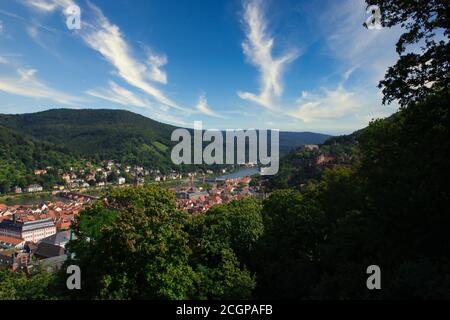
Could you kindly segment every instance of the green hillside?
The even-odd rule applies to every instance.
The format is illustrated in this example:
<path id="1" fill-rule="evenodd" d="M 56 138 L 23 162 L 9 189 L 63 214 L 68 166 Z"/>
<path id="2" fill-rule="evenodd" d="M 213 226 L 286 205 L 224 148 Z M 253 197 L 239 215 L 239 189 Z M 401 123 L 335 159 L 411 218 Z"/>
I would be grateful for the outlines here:
<path id="1" fill-rule="evenodd" d="M 32 114 L 16 115 L 0 115 L 0 124 L 30 135 L 40 140 L 52 143 L 65 148 L 73 154 L 96 160 L 113 159 L 126 163 L 138 162 L 151 167 L 166 166 L 170 150 L 164 147 L 170 145 L 170 134 L 174 127 L 154 121 L 145 117 L 127 111 L 117 110 L 79 110 L 57 109 Z"/>
<path id="2" fill-rule="evenodd" d="M 1 148 L 0 157 L 0 193 L 6 193 L 10 191 L 12 187 L 19 185 L 24 186 L 31 183 L 39 183 L 45 186 L 52 186 L 57 182 L 56 175 L 49 174 L 42 177 L 33 176 L 33 169 L 50 167 L 57 168 L 65 168 L 74 164 L 78 159 L 72 155 L 64 148 L 55 146 L 50 143 L 39 141 L 31 137 L 0 125 L 0 144 Z"/>
<path id="3" fill-rule="evenodd" d="M 49 142 L 55 145 L 63 147 L 73 154 L 85 157 L 91 157 L 98 160 L 105 159 L 115 159 L 119 161 L 129 163 L 138 162 L 151 167 L 166 167 L 170 165 L 171 133 L 176 127 L 158 122 L 140 115 L 125 110 L 98 110 L 86 109 L 82 110 L 62 109 L 54 109 L 38 113 L 15 115 L 0 115 L 0 124 L 43 141 Z M 306 132 L 280 132 L 280 150 L 287 151 L 302 144 L 319 143 L 323 142 L 330 136 Z"/>

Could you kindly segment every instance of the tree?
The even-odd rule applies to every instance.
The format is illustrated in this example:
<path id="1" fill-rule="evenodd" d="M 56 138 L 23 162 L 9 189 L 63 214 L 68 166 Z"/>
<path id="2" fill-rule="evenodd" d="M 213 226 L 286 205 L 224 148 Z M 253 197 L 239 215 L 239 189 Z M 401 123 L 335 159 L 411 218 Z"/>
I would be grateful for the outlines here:
<path id="1" fill-rule="evenodd" d="M 389 246 L 384 255 L 387 260 L 389 251 L 391 255 L 390 260 L 408 259 L 422 255 L 440 257 L 449 255 L 450 242 L 446 228 L 450 223 L 450 217 L 447 213 L 450 196 L 447 185 L 450 178 L 447 155 L 450 151 L 449 132 L 450 134 L 449 98 L 447 94 L 429 96 L 424 102 L 412 104 L 389 119 L 373 121 L 360 137 L 361 163 L 357 174 L 366 181 L 366 209 L 376 224 L 375 228 L 379 231 L 380 251 Z"/>
<path id="2" fill-rule="evenodd" d="M 235 299 L 250 298 L 255 285 L 254 277 L 239 260 L 240 256 L 249 258 L 249 253 L 262 231 L 262 226 L 258 203 L 253 200 L 246 200 L 215 209 L 209 214 L 198 217 L 191 217 L 177 209 L 174 193 L 154 185 L 144 187 L 117 188 L 110 191 L 105 200 L 100 200 L 90 208 L 82 212 L 76 226 L 77 240 L 70 243 L 68 249 L 75 257 L 66 263 L 78 265 L 82 271 L 82 291 L 68 292 L 63 289 L 64 280 L 66 276 L 63 271 L 59 275 L 59 281 L 62 294 L 70 298 L 93 299 Z"/>
<path id="3" fill-rule="evenodd" d="M 438 91 L 446 91 L 449 86 L 450 62 L 449 63 L 450 49 L 449 39 L 450 33 L 450 20 L 447 0 L 412 1 L 408 0 L 366 0 L 367 5 L 379 5 L 381 12 L 383 26 L 388 27 L 399 25 L 407 31 L 400 36 L 396 46 L 397 52 L 400 56 L 396 64 L 388 69 L 385 78 L 379 85 L 384 94 L 383 103 L 389 103 L 395 100 L 399 101 L 400 105 L 405 106 L 412 102 L 417 102 L 422 100 L 431 93 Z M 408 46 L 416 44 L 420 46 L 420 53 L 407 51 Z"/>
<path id="4" fill-rule="evenodd" d="M 254 267 L 257 272 L 258 285 L 256 293 L 259 298 L 275 298 L 279 299 L 286 298 L 304 298 L 309 297 L 311 287 L 317 280 L 319 273 L 317 266 L 317 247 L 323 236 L 323 213 L 319 205 L 313 197 L 303 196 L 299 191 L 289 190 L 276 190 L 268 199 L 264 201 L 262 210 L 265 232 L 258 245 L 258 250 Z"/>
<path id="5" fill-rule="evenodd" d="M 191 260 L 191 264 L 199 277 L 196 282 L 197 299 L 250 299 L 256 284 L 255 278 L 246 267 L 253 262 L 254 249 L 263 231 L 260 203 L 254 199 L 249 198 L 233 202 L 229 204 L 215 206 L 203 215 L 193 217 L 189 232 L 191 237 L 190 246 L 193 252 Z"/>
<path id="6" fill-rule="evenodd" d="M 20 271 L 14 272 L 8 269 L 4 270 L 0 270 L 0 300 L 47 300 L 57 298 L 49 293 L 49 288 L 54 280 L 53 275 L 42 270 L 35 270 L 32 275 L 28 276 L 24 273 Z"/>
<path id="7" fill-rule="evenodd" d="M 319 198 L 327 217 L 327 240 L 320 244 L 320 280 L 314 287 L 312 297 L 332 299 L 404 298 L 448 298 L 450 283 L 447 276 L 450 265 L 450 238 L 447 231 L 450 220 L 448 205 L 450 197 L 447 184 L 450 178 L 446 156 L 450 150 L 449 134 L 450 128 L 447 94 L 430 95 L 424 102 L 411 104 L 389 118 L 373 121 L 359 136 L 359 162 L 355 163 L 351 171 L 347 172 L 341 170 L 325 174 L 319 188 Z M 364 286 L 364 269 L 371 264 L 380 265 L 383 275 L 383 291 L 370 293 Z"/>
<path id="8" fill-rule="evenodd" d="M 195 276 L 188 263 L 190 252 L 188 245 L 188 236 L 184 229 L 187 219 L 187 215 L 176 210 L 175 198 L 172 193 L 154 186 L 143 188 L 136 188 L 114 189 L 107 198 L 105 204 L 94 206 L 88 214 L 92 215 L 97 211 L 101 216 L 105 214 L 105 208 L 118 213 L 111 225 L 105 225 L 100 231 L 96 238 L 88 241 L 83 235 L 69 247 L 71 252 L 75 254 L 75 258 L 67 263 L 79 265 L 83 274 L 81 291 L 73 293 L 75 298 L 102 299 L 188 299 Z M 79 221 L 83 224 L 83 212 Z M 78 230 L 83 230 L 83 225 Z"/>

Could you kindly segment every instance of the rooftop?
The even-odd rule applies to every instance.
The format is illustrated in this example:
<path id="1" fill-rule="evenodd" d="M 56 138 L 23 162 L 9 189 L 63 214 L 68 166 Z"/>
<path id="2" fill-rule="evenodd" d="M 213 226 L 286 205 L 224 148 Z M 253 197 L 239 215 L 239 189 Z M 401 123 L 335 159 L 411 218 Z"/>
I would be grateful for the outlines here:
<path id="1" fill-rule="evenodd" d="M 29 231 L 37 229 L 49 227 L 53 227 L 55 226 L 54 222 L 50 219 L 42 219 L 40 220 L 31 221 L 23 222 L 21 221 L 7 220 L 0 222 L 0 228 L 21 231 Z"/>

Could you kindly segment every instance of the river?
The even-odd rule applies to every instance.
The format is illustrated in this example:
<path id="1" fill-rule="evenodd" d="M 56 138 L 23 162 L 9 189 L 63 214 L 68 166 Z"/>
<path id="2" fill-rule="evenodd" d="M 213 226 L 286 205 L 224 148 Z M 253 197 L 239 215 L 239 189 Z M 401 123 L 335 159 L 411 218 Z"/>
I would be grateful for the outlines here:
<path id="1" fill-rule="evenodd" d="M 244 168 L 237 170 L 239 171 L 234 172 L 224 175 L 215 178 L 217 180 L 236 179 L 248 176 L 253 176 L 259 174 L 259 172 L 260 172 L 258 167 L 252 167 L 248 168 Z"/>

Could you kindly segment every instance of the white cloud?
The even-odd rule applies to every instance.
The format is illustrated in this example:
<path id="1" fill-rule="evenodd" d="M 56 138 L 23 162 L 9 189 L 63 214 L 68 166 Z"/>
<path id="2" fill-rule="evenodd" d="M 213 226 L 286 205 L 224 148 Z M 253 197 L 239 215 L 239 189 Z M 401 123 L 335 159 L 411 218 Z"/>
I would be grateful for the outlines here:
<path id="1" fill-rule="evenodd" d="M 143 99 L 127 89 L 120 86 L 111 80 L 108 89 L 89 90 L 85 93 L 93 97 L 129 107 L 137 107 L 146 109 L 144 110 L 140 110 L 141 113 L 145 113 L 151 118 L 158 121 L 184 126 L 188 124 L 185 121 L 167 113 L 169 112 L 168 107 L 164 105 L 160 105 L 159 108 L 155 107 L 147 100 Z"/>
<path id="2" fill-rule="evenodd" d="M 163 111 L 154 111 L 154 110 L 150 112 L 149 111 L 148 116 L 152 119 L 166 123 L 168 123 L 181 126 L 187 126 L 188 124 L 187 122 L 182 119 L 179 118 L 169 114 Z"/>
<path id="3" fill-rule="evenodd" d="M 198 104 L 197 105 L 197 109 L 199 112 L 212 117 L 219 117 L 221 118 L 222 116 L 212 110 L 211 109 L 209 106 L 206 98 L 205 95 L 201 95 L 199 98 Z"/>
<path id="4" fill-rule="evenodd" d="M 395 44 L 401 33 L 400 27 L 376 29 L 367 29 L 362 26 L 368 16 L 366 12 L 366 4 L 364 0 L 343 0 L 332 4 L 323 14 L 319 19 L 319 27 L 325 36 L 327 48 L 332 56 L 340 60 L 341 65 L 345 69 L 353 68 L 353 72 L 356 69 L 364 75 L 369 85 L 375 87 L 379 80 L 383 78 L 386 70 L 389 66 L 394 64 L 398 57 L 395 51 Z"/>
<path id="5" fill-rule="evenodd" d="M 9 62 L 7 59 L 1 56 L 0 57 L 0 64 L 8 64 Z"/>
<path id="6" fill-rule="evenodd" d="M 119 27 L 110 22 L 99 8 L 87 1 L 92 17 L 88 19 L 88 11 L 84 11 L 82 28 L 78 33 L 86 44 L 97 52 L 116 69 L 117 75 L 130 85 L 139 89 L 154 98 L 157 102 L 185 112 L 191 112 L 179 106 L 149 81 L 153 81 L 165 84 L 167 83 L 167 74 L 160 68 L 167 63 L 167 57 L 161 55 L 149 54 L 148 61 L 142 62 L 133 56 L 132 49 L 125 39 Z M 64 9 L 75 3 L 73 0 L 31 0 L 26 3 L 28 6 L 43 12 L 50 12 L 61 9 L 64 13 Z M 30 35 L 36 37 L 38 33 L 29 30 Z"/>
<path id="7" fill-rule="evenodd" d="M 245 100 L 249 100 L 269 109 L 276 109 L 274 106 L 274 98 L 281 96 L 283 92 L 282 79 L 282 75 L 285 68 L 288 64 L 297 58 L 298 53 L 294 51 L 288 52 L 278 58 L 274 58 L 272 54 L 274 39 L 267 33 L 267 23 L 261 7 L 262 5 L 260 0 L 250 0 L 244 2 L 244 20 L 246 31 L 246 39 L 242 45 L 245 54 L 250 63 L 257 67 L 260 73 L 260 93 L 256 94 L 247 92 L 238 92 L 239 97 Z"/>
<path id="8" fill-rule="evenodd" d="M 0 77 L 0 90 L 7 93 L 27 97 L 49 99 L 64 104 L 68 104 L 68 105 L 85 101 L 78 97 L 72 96 L 56 89 L 52 88 L 42 81 L 35 77 L 37 70 L 33 69 L 27 69 L 19 68 L 17 71 L 18 77 Z"/>
<path id="9" fill-rule="evenodd" d="M 85 93 L 91 96 L 105 100 L 115 103 L 127 106 L 150 107 L 150 103 L 147 101 L 138 97 L 132 92 L 120 86 L 111 80 L 109 84 L 109 89 L 89 90 Z"/>
<path id="10" fill-rule="evenodd" d="M 298 106 L 296 110 L 289 113 L 293 117 L 300 119 L 306 122 L 310 122 L 320 120 L 335 120 L 346 116 L 353 115 L 362 108 L 366 104 L 355 92 L 347 91 L 343 86 L 339 86 L 336 90 L 331 90 L 323 89 L 323 94 L 319 95 L 315 95 L 308 92 L 302 92 L 302 96 L 298 101 Z"/>
<path id="11" fill-rule="evenodd" d="M 166 56 L 153 54 L 150 53 L 149 56 L 148 60 L 148 64 L 150 69 L 150 78 L 151 80 L 165 84 L 167 84 L 167 76 L 166 72 L 161 69 L 161 67 L 167 64 L 168 60 Z"/>
<path id="12" fill-rule="evenodd" d="M 107 18 L 103 14 L 100 9 L 91 4 L 89 6 L 95 14 L 95 18 L 91 24 L 85 24 L 81 31 L 81 35 L 86 44 L 98 52 L 110 63 L 115 67 L 118 75 L 130 85 L 140 89 L 151 96 L 160 103 L 180 110 L 187 111 L 187 110 L 179 106 L 162 92 L 147 80 L 149 70 L 148 66 L 133 57 L 130 47 L 124 38 L 118 26 L 111 24 Z M 161 72 L 158 80 L 164 80 Z M 160 65 L 156 67 L 157 71 L 161 65 L 161 61 L 157 61 Z"/>
<path id="13" fill-rule="evenodd" d="M 53 11 L 61 9 L 65 9 L 74 4 L 74 0 L 24 0 L 23 2 L 30 7 L 38 10 L 45 13 L 53 12 Z"/>

